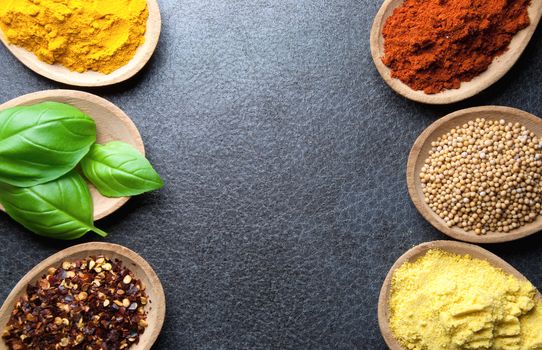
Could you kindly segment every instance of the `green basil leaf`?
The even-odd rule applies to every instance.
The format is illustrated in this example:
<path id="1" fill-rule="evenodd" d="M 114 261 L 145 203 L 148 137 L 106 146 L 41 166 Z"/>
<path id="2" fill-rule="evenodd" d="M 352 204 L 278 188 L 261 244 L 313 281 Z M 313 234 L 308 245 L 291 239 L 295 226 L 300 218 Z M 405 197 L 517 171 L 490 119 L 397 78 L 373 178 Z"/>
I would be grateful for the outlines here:
<path id="1" fill-rule="evenodd" d="M 75 167 L 96 140 L 96 126 L 94 121 L 78 109 L 69 105 L 55 102 L 45 102 L 34 105 L 15 107 L 0 112 L 0 181 L 14 186 L 27 187 L 36 185 L 51 181 L 67 173 Z"/>
<path id="2" fill-rule="evenodd" d="M 116 197 L 131 196 L 158 189 L 163 187 L 163 182 L 150 163 L 144 156 L 131 146 L 123 142 L 114 141 L 104 145 L 100 145 L 96 144 L 92 146 L 89 152 L 81 161 L 81 167 L 85 176 L 93 183 L 101 194 L 108 197 Z"/>
<path id="3" fill-rule="evenodd" d="M 93 222 L 93 208 L 92 199 L 86 182 L 75 170 L 58 179 L 47 183 L 25 188 L 21 188 L 6 184 L 0 183 L 0 202 L 4 207 L 8 215 L 28 229 L 37 234 L 46 237 L 64 240 L 70 240 L 80 238 L 88 232 L 93 231 L 102 236 L 107 236 L 105 232 L 94 227 Z"/>

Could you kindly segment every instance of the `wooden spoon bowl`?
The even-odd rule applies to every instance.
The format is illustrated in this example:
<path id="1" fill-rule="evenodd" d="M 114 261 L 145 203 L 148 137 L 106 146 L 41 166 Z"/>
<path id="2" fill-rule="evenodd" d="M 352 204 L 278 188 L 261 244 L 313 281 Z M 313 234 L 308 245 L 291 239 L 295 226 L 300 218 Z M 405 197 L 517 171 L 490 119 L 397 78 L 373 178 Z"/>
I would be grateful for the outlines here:
<path id="1" fill-rule="evenodd" d="M 21 96 L 0 105 L 0 110 L 23 105 L 31 105 L 47 101 L 52 101 L 64 103 L 71 105 L 79 109 L 95 120 L 97 129 L 97 143 L 103 144 L 112 141 L 123 141 L 133 146 L 144 155 L 145 151 L 142 139 L 137 128 L 130 118 L 119 108 L 110 102 L 98 96 L 83 92 L 68 90 L 48 90 Z M 107 216 L 117 210 L 128 201 L 129 197 L 113 198 L 108 198 L 101 195 L 91 183 L 89 185 L 94 207 L 94 219 L 98 220 Z"/>
<path id="2" fill-rule="evenodd" d="M 124 66 L 109 74 L 105 74 L 92 71 L 87 71 L 83 73 L 74 72 L 59 64 L 52 65 L 44 62 L 38 59 L 35 54 L 21 47 L 9 44 L 7 39 L 0 29 L 0 39 L 9 51 L 22 63 L 34 72 L 52 80 L 69 85 L 75 86 L 94 87 L 112 85 L 127 80 L 139 72 L 146 64 L 150 59 L 158 43 L 161 30 L 161 17 L 159 7 L 156 0 L 147 0 L 148 13 L 148 17 L 144 43 L 138 48 L 133 58 Z"/>
<path id="3" fill-rule="evenodd" d="M 18 283 L 9 295 L 0 309 L 0 329 L 4 328 L 8 321 L 13 307 L 20 297 L 26 293 L 26 286 L 33 285 L 46 273 L 48 268 L 53 267 L 57 268 L 65 261 L 72 261 L 98 255 L 103 255 L 108 258 L 120 260 L 126 267 L 132 271 L 137 279 L 141 280 L 146 287 L 146 292 L 149 298 L 149 303 L 146 308 L 148 326 L 145 331 L 141 336 L 138 344 L 130 347 L 130 350 L 146 350 L 150 349 L 157 338 L 164 322 L 166 305 L 164 292 L 160 280 L 150 265 L 139 255 L 125 247 L 119 245 L 107 243 L 86 243 L 69 248 L 59 252 L 41 262 L 25 275 Z M 8 350 L 8 346 L 0 339 L 0 350 Z"/>
<path id="4" fill-rule="evenodd" d="M 484 235 L 477 235 L 473 232 L 469 232 L 457 227 L 448 227 L 443 219 L 438 216 L 426 203 L 419 176 L 421 169 L 431 150 L 431 143 L 454 128 L 477 118 L 484 118 L 488 120 L 498 120 L 503 119 L 507 122 L 520 123 L 538 136 L 542 136 L 542 120 L 529 113 L 514 108 L 495 106 L 485 106 L 461 110 L 448 115 L 431 124 L 416 140 L 409 155 L 407 166 L 407 185 L 410 196 L 416 207 L 423 217 L 427 220 L 436 228 L 445 234 L 459 240 L 476 243 L 498 243 L 516 240 L 534 234 L 542 229 L 542 216 L 538 216 L 535 221 L 506 233 L 502 232 L 489 232 Z"/>
<path id="5" fill-rule="evenodd" d="M 530 26 L 516 34 L 511 42 L 507 51 L 500 56 L 496 57 L 487 70 L 469 82 L 463 82 L 459 89 L 446 90 L 436 94 L 427 94 L 422 91 L 417 91 L 402 82 L 398 79 L 391 77 L 391 70 L 381 61 L 384 54 L 384 39 L 382 33 L 385 24 L 388 17 L 392 15 L 394 10 L 403 4 L 404 0 L 385 0 L 376 16 L 371 30 L 370 39 L 371 51 L 374 62 L 381 76 L 389 86 L 399 94 L 409 99 L 420 102 L 430 104 L 448 104 L 460 101 L 476 95 L 496 82 L 508 72 L 520 57 L 533 35 L 542 16 L 542 2 L 533 0 L 529 8 L 529 15 L 531 22 Z"/>
<path id="6" fill-rule="evenodd" d="M 470 244 L 452 241 L 434 241 L 419 245 L 411 249 L 398 259 L 392 267 L 387 275 L 380 293 L 378 307 L 378 317 L 380 329 L 386 343 L 391 350 L 405 350 L 396 339 L 390 327 L 389 322 L 390 317 L 389 304 L 392 288 L 392 278 L 395 271 L 407 262 L 413 262 L 426 254 L 428 250 L 435 249 L 440 249 L 449 252 L 462 255 L 469 255 L 475 258 L 488 261 L 493 266 L 499 268 L 521 280 L 527 280 L 527 278 L 505 261 L 488 251 L 480 247 Z M 538 292 L 538 298 L 542 301 L 542 295 Z"/>

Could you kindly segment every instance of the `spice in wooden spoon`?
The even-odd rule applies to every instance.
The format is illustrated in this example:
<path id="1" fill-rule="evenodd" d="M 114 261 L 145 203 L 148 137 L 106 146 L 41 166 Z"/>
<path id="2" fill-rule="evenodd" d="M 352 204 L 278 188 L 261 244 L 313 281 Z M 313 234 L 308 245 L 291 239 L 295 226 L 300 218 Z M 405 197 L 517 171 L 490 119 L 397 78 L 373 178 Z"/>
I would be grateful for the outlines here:
<path id="1" fill-rule="evenodd" d="M 422 244 L 412 249 L 399 259 L 390 271 L 382 289 L 379 308 L 379 319 L 381 328 L 386 341 L 392 350 L 405 349 L 423 350 L 428 349 L 539 350 L 542 345 L 542 336 L 540 329 L 542 322 L 542 299 L 534 286 L 508 264 L 484 249 L 464 243 L 441 241 Z"/>
<path id="2" fill-rule="evenodd" d="M 16 1 L 0 1 L 0 40 L 17 59 L 31 70 L 47 78 L 66 84 L 80 86 L 103 86 L 115 84 L 127 80 L 140 71 L 149 60 L 157 45 L 161 29 L 161 17 L 157 0 L 130 0 L 120 1 L 98 0 L 75 1 L 69 0 L 44 0 L 40 1 L 18 0 Z"/>
<path id="3" fill-rule="evenodd" d="M 450 0 L 446 1 L 432 0 L 427 1 L 407 0 L 386 20 L 383 31 L 385 55 L 381 59 L 392 70 L 392 77 L 397 78 L 415 90 L 422 90 L 428 94 L 438 93 L 446 89 L 458 89 L 462 81 L 469 81 L 487 69 L 495 57 L 506 51 L 514 35 L 521 30 L 529 26 L 530 22 L 528 14 L 529 0 L 514 0 L 510 1 L 492 0 Z"/>
<path id="4" fill-rule="evenodd" d="M 419 175 L 426 201 L 430 208 L 445 221 L 448 226 L 456 226 L 479 235 L 489 232 L 508 232 L 532 222 L 538 217 L 542 209 L 542 184 L 541 180 L 542 166 L 542 141 L 531 131 L 519 123 L 507 122 L 503 119 L 497 120 L 488 120 L 484 118 L 477 118 L 454 128 L 431 143 L 432 148 Z"/>
<path id="5" fill-rule="evenodd" d="M 0 27 L 6 36 L 10 44 L 18 45 L 34 53 L 41 60 L 50 64 L 59 63 L 71 70 L 82 73 L 89 70 L 108 74 L 127 64 L 135 54 L 136 50 L 144 41 L 144 36 L 148 14 L 146 0 L 109 1 L 97 0 L 88 0 L 80 3 L 68 0 L 47 0 L 35 1 L 21 0 L 0 2 Z"/>
<path id="6" fill-rule="evenodd" d="M 58 278 L 45 282 L 43 276 L 54 275 L 65 276 L 63 296 L 69 300 L 51 308 L 43 308 L 39 314 L 63 312 L 60 308 L 65 309 L 65 305 L 78 307 L 87 305 L 89 309 L 84 308 L 80 314 L 83 318 L 83 324 L 88 326 L 90 321 L 88 317 L 90 312 L 103 310 L 105 314 L 103 320 L 107 326 L 106 315 L 111 311 L 116 309 L 114 322 L 123 321 L 116 318 L 130 314 L 138 319 L 130 318 L 130 332 L 138 331 L 140 326 L 146 329 L 139 336 L 139 341 L 130 341 L 132 333 L 125 337 L 117 332 L 118 338 L 126 338 L 131 350 L 150 350 L 156 340 L 164 322 L 166 305 L 165 297 L 161 282 L 152 268 L 142 257 L 125 247 L 108 243 L 92 242 L 71 247 L 57 253 L 39 263 L 20 280 L 7 297 L 0 309 L 0 334 L 11 318 L 15 306 L 19 311 L 18 301 L 38 290 L 56 295 L 58 290 L 53 289 Z M 72 313 L 53 316 L 53 324 L 60 323 L 65 326 L 66 320 L 78 330 L 79 320 Z M 45 337 L 50 336 L 54 337 L 58 332 L 64 332 L 64 328 L 58 329 L 51 326 Z M 104 349 L 100 347 L 80 347 L 71 345 L 67 347 L 59 347 L 54 349 Z M 143 305 L 146 318 L 141 324 L 138 309 Z M 86 274 L 94 278 L 89 282 L 76 282 L 75 278 L 86 279 Z M 0 350 L 10 350 L 7 344 L 0 338 Z M 77 261 L 87 261 L 86 269 L 77 268 Z M 91 311 L 90 304 L 100 301 L 102 308 L 94 307 Z M 117 272 L 117 277 L 108 281 L 107 276 L 113 277 L 112 272 Z M 107 278 L 94 282 L 100 274 Z M 38 286 L 27 293 L 28 286 Z M 37 346 L 26 349 L 46 349 L 43 347 Z M 135 307 L 136 301 L 138 305 L 134 314 L 130 309 Z M 99 337 L 114 336 L 113 332 Z M 93 267 L 89 257 L 95 257 Z M 110 286 L 110 290 L 103 290 L 103 286 Z M 92 341 L 90 334 L 84 341 Z M 29 322 L 39 315 L 32 315 Z M 134 289 L 139 283 L 140 291 Z M 141 291 L 143 287 L 147 300 Z M 106 349 L 119 349 L 119 346 Z M 88 286 L 87 291 L 83 290 L 84 286 Z M 50 268 L 55 267 L 54 274 Z M 24 330 L 29 333 L 32 328 Z M 116 262 L 122 262 L 122 267 Z M 69 278 L 72 272 L 76 274 Z M 69 320 L 76 320 L 74 324 Z M 100 257 L 104 258 L 102 263 Z M 72 340 L 68 339 L 70 345 Z M 115 282 L 115 287 L 111 286 Z"/>
<path id="7" fill-rule="evenodd" d="M 542 166 L 540 143 L 542 132 L 542 120 L 534 115 L 514 108 L 495 106 L 485 106 L 461 110 L 441 118 L 429 126 L 416 140 L 410 153 L 407 166 L 407 183 L 410 196 L 420 213 L 434 226 L 445 234 L 463 241 L 482 243 L 497 243 L 519 239 L 538 232 L 542 227 L 542 218 L 540 205 Z M 485 120 L 483 127 L 474 127 Z"/>
<path id="8" fill-rule="evenodd" d="M 488 11 L 507 12 L 498 10 L 505 7 L 510 3 L 522 4 L 526 0 L 502 1 L 488 1 L 478 0 L 474 1 L 454 0 L 441 1 L 435 0 L 415 2 L 422 5 L 420 12 L 431 6 L 425 6 L 429 3 L 445 7 L 463 4 L 471 15 L 454 19 L 453 14 L 457 15 L 457 8 L 443 11 L 440 16 L 424 16 L 420 13 L 406 21 L 405 27 L 396 33 L 396 45 L 406 50 L 418 48 L 420 58 L 410 57 L 417 52 L 396 56 L 398 63 L 406 58 L 412 58 L 412 62 L 425 63 L 410 67 L 414 77 L 421 78 L 420 86 L 413 88 L 399 79 L 392 77 L 393 72 L 381 59 L 386 56 L 385 48 L 387 44 L 383 34 L 386 23 L 398 9 L 414 1 L 396 0 L 384 0 L 382 5 L 376 16 L 371 30 L 370 41 L 372 58 L 381 76 L 392 89 L 406 98 L 423 103 L 436 104 L 447 104 L 463 100 L 477 94 L 492 85 L 506 74 L 515 64 L 533 36 L 542 16 L 542 1 L 531 1 L 527 9 L 520 8 L 528 12 L 529 26 L 515 34 L 509 43 L 501 46 L 485 33 L 492 30 L 501 31 L 503 22 L 497 21 L 497 25 L 485 31 L 484 26 L 493 19 L 484 18 Z M 479 62 L 473 63 L 471 59 L 455 62 L 448 59 L 454 52 L 461 57 L 461 51 L 457 52 L 455 46 L 448 46 L 448 50 L 437 52 L 448 43 L 450 39 L 457 39 L 460 33 L 464 33 L 466 43 L 460 40 L 455 42 L 457 46 L 463 47 L 467 53 L 472 48 L 486 46 L 501 54 L 495 57 L 491 52 L 483 52 Z M 435 81 L 454 82 L 454 77 L 463 80 L 455 73 L 460 72 L 466 73 L 464 67 L 476 67 L 469 73 L 472 80 L 462 82 L 459 88 L 443 90 L 438 93 L 428 94 L 423 91 L 423 79 L 428 78 L 431 86 Z M 412 40 L 411 34 L 423 34 L 423 30 L 409 27 L 407 25 L 423 27 L 427 26 L 429 41 L 420 41 Z M 432 75 L 440 64 L 444 69 L 438 77 Z M 517 14 L 513 13 L 508 17 L 512 19 L 512 29 L 520 22 L 513 22 Z M 505 32 L 503 36 L 503 43 L 510 38 L 511 33 Z M 431 37 L 432 31 L 440 31 L 440 38 Z M 456 30 L 451 36 L 445 30 L 455 26 Z M 489 60 L 491 64 L 487 68 L 484 63 Z M 429 73 L 422 77 L 425 68 Z M 435 61 L 425 59 L 431 56 Z M 504 17 L 497 15 L 496 19 Z M 480 16 L 475 15 L 478 10 Z M 422 22 L 426 18 L 429 22 Z M 466 24 L 463 28 L 460 23 Z"/>
<path id="9" fill-rule="evenodd" d="M 140 336 L 148 325 L 145 307 L 149 302 L 143 283 L 118 260 L 112 260 L 102 256 L 93 256 L 73 261 L 65 261 L 59 266 L 49 268 L 46 275 L 34 284 L 28 286 L 25 294 L 16 303 L 2 337 L 9 348 L 14 350 L 35 349 L 51 350 L 60 348 L 101 349 L 127 349 L 133 344 L 137 344 Z"/>

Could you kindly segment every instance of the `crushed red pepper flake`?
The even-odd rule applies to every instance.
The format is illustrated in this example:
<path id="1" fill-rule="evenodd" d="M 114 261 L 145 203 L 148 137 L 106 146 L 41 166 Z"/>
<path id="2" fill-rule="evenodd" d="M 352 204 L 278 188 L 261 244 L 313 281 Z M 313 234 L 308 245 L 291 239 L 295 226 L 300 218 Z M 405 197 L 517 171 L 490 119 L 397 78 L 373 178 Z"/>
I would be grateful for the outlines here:
<path id="1" fill-rule="evenodd" d="M 72 262 L 66 261 L 57 268 L 51 267 L 44 276 L 33 285 L 29 285 L 25 294 L 16 303 L 3 333 L 2 338 L 10 350 L 39 349 L 48 350 L 52 349 L 113 350 L 128 349 L 131 345 L 139 343 L 139 338 L 147 326 L 145 306 L 149 301 L 143 283 L 135 278 L 134 274 L 118 260 L 110 260 L 103 256 L 93 256 Z"/>

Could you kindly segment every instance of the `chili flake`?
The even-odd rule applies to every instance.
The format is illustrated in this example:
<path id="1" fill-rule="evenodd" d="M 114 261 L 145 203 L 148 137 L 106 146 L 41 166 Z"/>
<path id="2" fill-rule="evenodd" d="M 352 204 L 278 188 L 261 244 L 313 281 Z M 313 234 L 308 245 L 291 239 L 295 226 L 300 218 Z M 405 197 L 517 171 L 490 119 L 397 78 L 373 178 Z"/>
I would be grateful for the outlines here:
<path id="1" fill-rule="evenodd" d="M 50 267 L 46 274 L 34 285 L 28 285 L 26 293 L 16 303 L 2 337 L 10 350 L 41 349 L 121 350 L 139 342 L 139 338 L 147 326 L 145 306 L 149 301 L 143 283 L 135 278 L 134 274 L 118 260 L 110 260 L 103 256 L 91 256 L 91 257 L 73 262 L 65 261 L 57 268 Z"/>

